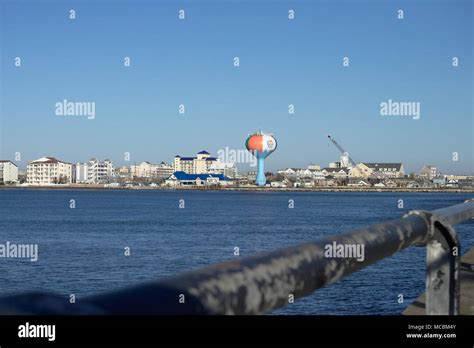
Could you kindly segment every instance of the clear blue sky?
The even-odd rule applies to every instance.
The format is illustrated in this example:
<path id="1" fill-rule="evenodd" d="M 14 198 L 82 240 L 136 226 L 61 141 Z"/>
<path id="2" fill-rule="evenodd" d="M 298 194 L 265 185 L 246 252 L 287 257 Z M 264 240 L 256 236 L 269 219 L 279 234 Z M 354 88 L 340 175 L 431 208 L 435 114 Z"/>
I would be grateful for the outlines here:
<path id="1" fill-rule="evenodd" d="M 12 159 L 15 152 L 22 152 L 21 168 L 29 161 L 48 154 L 71 162 L 84 161 L 92 157 L 109 158 L 123 165 L 123 152 L 131 152 L 131 162 L 172 160 L 175 154 L 190 156 L 204 149 L 214 154 L 221 148 L 243 149 L 246 135 L 257 130 L 275 133 L 279 147 L 267 160 L 267 168 L 302 167 L 310 163 L 326 164 L 339 158 L 338 151 L 325 136 L 332 134 L 358 162 L 404 162 L 407 171 L 418 171 L 424 163 L 437 165 L 444 173 L 473 173 L 473 0 L 389 1 L 170 1 L 41 1 L 1 0 L 1 122 L 0 157 Z M 417 121 L 407 117 L 381 117 L 380 103 L 388 100 L 421 102 L 421 118 Z M 96 118 L 55 116 L 55 103 L 63 100 L 96 102 Z M 186 10 L 186 20 L 178 20 L 178 9 Z M 69 9 L 76 9 L 76 20 L 68 20 Z M 397 9 L 404 9 L 405 20 L 397 20 Z M 241 67 L 233 67 L 233 56 L 240 56 Z M 343 56 L 350 56 L 350 67 L 342 67 Z M 178 104 L 186 104 L 186 114 L 178 114 Z M 288 104 L 295 104 L 296 114 L 288 115 Z M 20 69 L 13 65 L 17 55 L 23 60 Z M 297 12 L 293 21 L 287 18 L 289 8 Z M 131 57 L 131 67 L 123 67 L 123 58 Z M 459 57 L 459 68 L 452 67 L 453 56 Z M 459 152 L 459 162 L 452 162 L 452 152 Z"/>

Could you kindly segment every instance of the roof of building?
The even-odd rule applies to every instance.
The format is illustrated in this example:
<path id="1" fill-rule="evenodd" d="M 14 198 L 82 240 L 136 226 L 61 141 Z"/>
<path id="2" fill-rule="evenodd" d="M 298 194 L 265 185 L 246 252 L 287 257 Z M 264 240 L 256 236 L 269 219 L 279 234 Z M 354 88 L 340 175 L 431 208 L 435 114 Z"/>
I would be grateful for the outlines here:
<path id="1" fill-rule="evenodd" d="M 8 162 L 16 166 L 17 166 L 15 163 L 10 160 L 0 160 L 0 163 L 8 163 Z"/>
<path id="2" fill-rule="evenodd" d="M 171 179 L 174 176 L 177 180 L 184 181 L 194 181 L 198 179 L 202 180 L 206 180 L 209 178 L 217 178 L 222 181 L 227 181 L 231 179 L 222 174 L 190 174 L 186 173 L 183 171 L 176 171 L 167 179 Z"/>
<path id="3" fill-rule="evenodd" d="M 175 158 L 179 158 L 184 161 L 192 161 L 198 158 L 196 157 L 182 157 L 178 155 L 176 155 Z M 218 159 L 214 157 L 208 157 L 204 160 L 214 161 Z M 197 154 L 204 154 L 209 155 L 209 153 L 205 151 L 202 151 Z"/>
<path id="4" fill-rule="evenodd" d="M 33 161 L 29 162 L 29 164 L 37 164 L 44 163 L 48 164 L 55 163 L 60 163 L 71 164 L 71 163 L 56 159 L 56 158 L 48 156 L 46 156 Z"/>
<path id="5" fill-rule="evenodd" d="M 302 170 L 302 168 L 288 167 L 288 168 L 280 170 L 277 171 L 280 172 L 289 172 L 291 171 L 296 172 Z"/>
<path id="6" fill-rule="evenodd" d="M 327 167 L 325 168 L 324 168 L 320 171 L 325 171 L 331 173 L 337 173 L 341 171 L 341 170 L 348 174 L 349 170 L 347 167 L 335 168 Z"/>
<path id="7" fill-rule="evenodd" d="M 372 169 L 385 168 L 395 168 L 396 171 L 400 171 L 401 169 L 402 163 L 368 163 L 364 162 L 363 164 Z"/>

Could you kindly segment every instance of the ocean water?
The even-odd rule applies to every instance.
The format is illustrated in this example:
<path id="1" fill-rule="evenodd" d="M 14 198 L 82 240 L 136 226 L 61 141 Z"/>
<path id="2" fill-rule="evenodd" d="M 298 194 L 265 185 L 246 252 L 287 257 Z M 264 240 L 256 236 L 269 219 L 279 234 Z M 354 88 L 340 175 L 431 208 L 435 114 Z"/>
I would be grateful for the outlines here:
<path id="1" fill-rule="evenodd" d="M 78 296 L 117 288 L 166 276 L 234 258 L 234 247 L 239 247 L 241 257 L 276 249 L 400 217 L 410 209 L 435 209 L 463 202 L 473 195 L 453 193 L 431 193 L 279 192 L 236 192 L 136 190 L 53 190 L 1 189 L 0 194 L 0 243 L 37 243 L 39 247 L 39 259 L 36 263 L 25 259 L 0 258 L 1 294 L 31 291 L 50 291 L 67 296 L 72 293 Z M 272 313 L 280 314 L 397 314 L 424 291 L 425 271 L 425 249 L 412 247 L 377 263 Z M 456 227 L 462 244 L 462 254 L 474 245 L 474 223 L 470 221 Z M 130 247 L 131 256 L 124 256 L 124 247 Z M 398 209 L 398 199 L 403 199 L 404 209 Z M 403 294 L 404 303 L 398 303 L 398 294 Z M 288 208 L 289 200 L 294 200 L 294 209 Z M 69 208 L 72 198 L 75 202 L 75 209 Z M 184 200 L 184 209 L 179 208 L 180 200 Z"/>

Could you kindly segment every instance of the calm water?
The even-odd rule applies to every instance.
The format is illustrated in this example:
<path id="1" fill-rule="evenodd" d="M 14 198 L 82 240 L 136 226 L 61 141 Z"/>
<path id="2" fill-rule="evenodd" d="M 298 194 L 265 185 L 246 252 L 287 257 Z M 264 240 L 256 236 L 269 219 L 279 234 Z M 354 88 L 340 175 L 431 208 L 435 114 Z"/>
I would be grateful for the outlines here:
<path id="1" fill-rule="evenodd" d="M 399 217 L 410 209 L 433 209 L 459 203 L 473 195 L 463 194 L 427 193 L 324 193 L 228 192 L 103 190 L 0 190 L 0 243 L 39 243 L 39 259 L 36 263 L 23 259 L 0 259 L 1 294 L 33 290 L 48 290 L 63 294 L 90 294 L 160 277 L 234 258 L 233 249 L 238 245 L 242 256 L 275 249 Z M 424 266 L 425 256 L 423 248 L 410 248 L 397 255 L 376 264 L 275 312 L 287 314 L 398 314 L 424 290 Z M 474 244 L 474 224 L 471 222 L 458 226 L 463 253 Z M 131 248 L 131 256 L 125 258 L 123 249 L 127 246 Z M 397 199 L 404 199 L 404 209 L 397 209 Z M 405 304 L 397 303 L 398 294 L 404 294 Z M 75 199 L 76 209 L 69 209 L 70 199 Z M 288 209 L 289 198 L 294 200 L 295 209 Z M 179 199 L 184 199 L 185 209 L 179 209 Z"/>

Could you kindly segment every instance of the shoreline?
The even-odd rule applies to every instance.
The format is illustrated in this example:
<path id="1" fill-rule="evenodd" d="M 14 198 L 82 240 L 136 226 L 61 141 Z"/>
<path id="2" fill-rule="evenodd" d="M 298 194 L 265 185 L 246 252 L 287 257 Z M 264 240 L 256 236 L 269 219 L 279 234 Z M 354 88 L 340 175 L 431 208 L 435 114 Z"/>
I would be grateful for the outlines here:
<path id="1" fill-rule="evenodd" d="M 179 187 L 175 188 L 171 187 L 150 187 L 146 186 L 138 187 L 107 187 L 103 185 L 82 185 L 77 185 L 31 186 L 0 186 L 0 190 L 4 189 L 11 190 L 23 190 L 21 189 L 32 190 L 145 190 L 168 191 L 198 191 L 202 192 L 209 191 L 232 191 L 255 192 L 414 192 L 427 193 L 431 192 L 436 193 L 474 193 L 474 188 L 381 188 L 351 187 L 344 186 L 332 187 L 297 188 L 252 187 Z"/>

